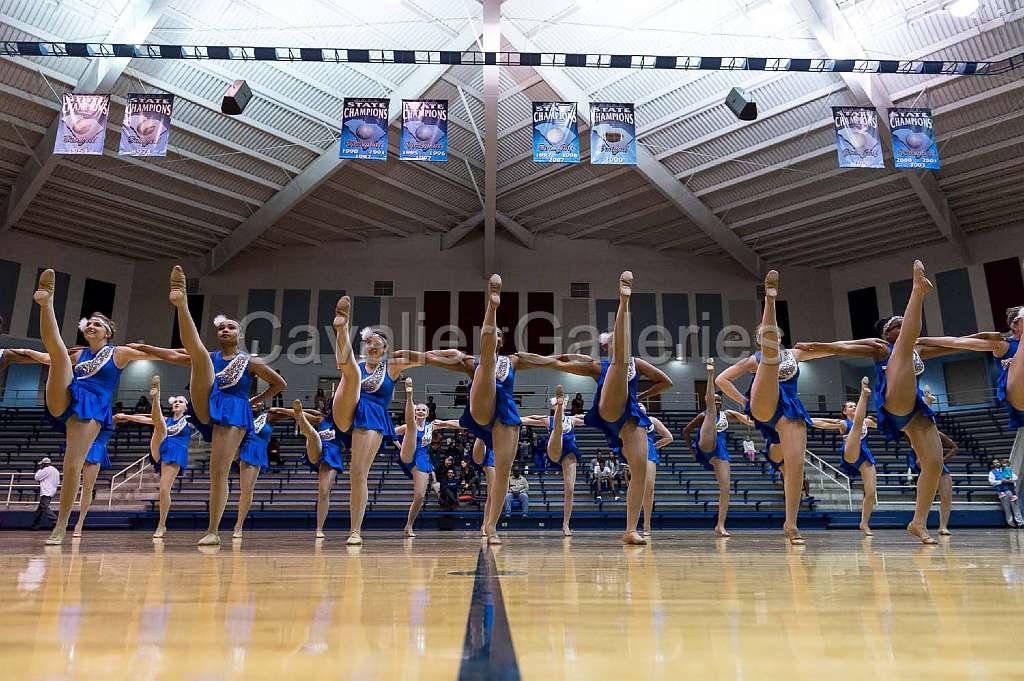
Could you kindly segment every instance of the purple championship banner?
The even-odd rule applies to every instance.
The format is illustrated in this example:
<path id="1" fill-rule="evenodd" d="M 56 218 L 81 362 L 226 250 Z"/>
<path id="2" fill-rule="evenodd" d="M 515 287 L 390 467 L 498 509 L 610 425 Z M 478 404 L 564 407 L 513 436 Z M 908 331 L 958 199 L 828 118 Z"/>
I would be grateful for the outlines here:
<path id="1" fill-rule="evenodd" d="M 403 123 L 400 144 L 400 159 L 417 161 L 444 162 L 448 161 L 448 100 L 403 100 L 402 105 Z"/>
<path id="2" fill-rule="evenodd" d="M 97 94 L 63 93 L 62 104 L 53 154 L 72 154 L 103 155 L 106 126 L 109 113 L 110 94 Z"/>
<path id="3" fill-rule="evenodd" d="M 577 104 L 573 102 L 533 102 L 533 161 L 539 163 L 566 163 L 575 164 L 580 162 L 580 147 L 577 120 Z"/>
<path id="4" fill-rule="evenodd" d="M 170 94 L 147 94 L 129 93 L 127 98 L 120 140 L 119 155 L 128 156 L 146 156 L 165 157 L 166 153 L 172 115 L 174 96 Z"/>
<path id="5" fill-rule="evenodd" d="M 877 110 L 869 107 L 832 107 L 839 168 L 885 168 L 879 131 Z"/>
<path id="6" fill-rule="evenodd" d="M 345 98 L 342 128 L 340 138 L 339 158 L 387 161 L 388 141 L 389 99 L 375 98 Z"/>

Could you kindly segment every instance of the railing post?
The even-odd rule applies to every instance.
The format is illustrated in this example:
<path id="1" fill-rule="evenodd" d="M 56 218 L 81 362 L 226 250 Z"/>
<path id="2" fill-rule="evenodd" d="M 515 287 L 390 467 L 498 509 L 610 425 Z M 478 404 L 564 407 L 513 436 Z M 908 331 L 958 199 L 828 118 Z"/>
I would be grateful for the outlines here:
<path id="1" fill-rule="evenodd" d="M 7 494 L 5 507 L 9 508 L 11 500 L 13 490 L 15 475 L 12 471 L 9 485 Z"/>

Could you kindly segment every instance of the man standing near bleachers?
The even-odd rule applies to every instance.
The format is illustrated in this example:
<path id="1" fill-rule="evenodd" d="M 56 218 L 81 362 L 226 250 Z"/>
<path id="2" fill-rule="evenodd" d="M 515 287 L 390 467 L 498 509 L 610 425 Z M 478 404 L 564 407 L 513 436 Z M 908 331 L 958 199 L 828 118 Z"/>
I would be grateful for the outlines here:
<path id="1" fill-rule="evenodd" d="M 57 514 L 49 508 L 51 500 L 56 494 L 60 484 L 60 473 L 57 468 L 52 465 L 51 460 L 45 456 L 38 464 L 39 468 L 33 477 L 40 485 L 40 493 L 37 506 L 31 527 L 34 530 L 41 529 L 41 522 L 45 516 L 51 526 L 57 521 Z"/>

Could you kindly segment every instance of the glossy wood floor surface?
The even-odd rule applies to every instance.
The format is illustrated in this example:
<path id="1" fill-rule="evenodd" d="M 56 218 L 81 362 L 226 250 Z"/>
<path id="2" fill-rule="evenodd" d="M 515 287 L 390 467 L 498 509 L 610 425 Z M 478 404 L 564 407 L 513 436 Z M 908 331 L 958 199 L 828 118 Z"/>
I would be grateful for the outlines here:
<path id="1" fill-rule="evenodd" d="M 939 546 L 924 547 L 899 532 L 880 532 L 871 540 L 849 531 L 807 532 L 807 547 L 789 547 L 777 532 L 745 532 L 723 541 L 699 532 L 661 532 L 648 547 L 622 547 L 611 533 L 579 533 L 570 539 L 543 533 L 506 534 L 506 545 L 482 551 L 475 534 L 425 533 L 407 542 L 390 533 L 368 533 L 362 549 L 347 549 L 338 533 L 318 544 L 301 532 L 250 532 L 243 541 L 202 552 L 191 544 L 199 535 L 172 532 L 162 544 L 139 532 L 93 532 L 62 547 L 42 547 L 43 533 L 0 533 L 0 679 L 82 679 L 183 680 L 264 679 L 637 679 L 829 680 L 834 679 L 1024 679 L 1019 627 L 1024 620 L 1024 531 L 962 530 Z"/>

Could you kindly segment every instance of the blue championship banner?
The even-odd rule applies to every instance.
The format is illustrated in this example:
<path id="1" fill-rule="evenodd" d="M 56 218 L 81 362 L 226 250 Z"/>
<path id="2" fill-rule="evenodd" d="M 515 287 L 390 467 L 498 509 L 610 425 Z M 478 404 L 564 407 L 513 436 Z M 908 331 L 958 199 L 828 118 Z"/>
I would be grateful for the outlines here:
<path id="1" fill-rule="evenodd" d="M 931 110 L 926 108 L 889 108 L 888 113 L 895 164 L 895 168 L 925 169 L 936 170 L 940 169 L 940 160 L 936 143 Z"/>
<path id="2" fill-rule="evenodd" d="M 533 161 L 540 163 L 580 163 L 580 149 L 576 117 L 578 104 L 565 102 L 533 102 Z"/>
<path id="3" fill-rule="evenodd" d="M 637 161 L 636 134 L 634 105 L 630 103 L 590 103 L 591 118 L 590 161 L 592 165 L 636 165 Z"/>
<path id="4" fill-rule="evenodd" d="M 403 120 L 400 144 L 400 159 L 405 160 L 444 162 L 448 161 L 448 100 L 402 100 L 402 114 Z"/>
<path id="5" fill-rule="evenodd" d="M 63 93 L 62 98 L 62 106 L 53 154 L 74 154 L 103 155 L 106 127 L 109 111 L 109 94 L 95 94 Z"/>
<path id="6" fill-rule="evenodd" d="M 832 107 L 835 131 L 839 168 L 885 168 L 884 163 L 878 125 L 878 115 L 876 110 L 868 107 Z"/>
<path id="7" fill-rule="evenodd" d="M 388 152 L 389 100 L 377 98 L 345 98 L 339 152 L 339 158 L 386 161 Z"/>
<path id="8" fill-rule="evenodd" d="M 124 114 L 118 155 L 133 156 L 150 156 L 165 157 L 171 122 L 174 96 L 170 94 L 148 94 L 128 93 Z"/>

